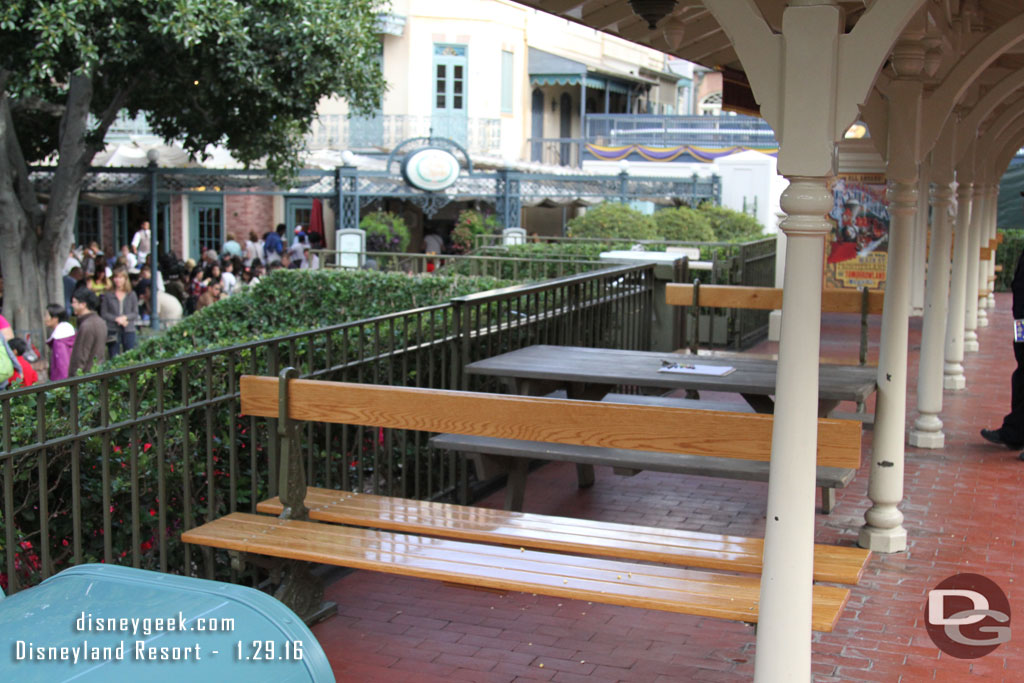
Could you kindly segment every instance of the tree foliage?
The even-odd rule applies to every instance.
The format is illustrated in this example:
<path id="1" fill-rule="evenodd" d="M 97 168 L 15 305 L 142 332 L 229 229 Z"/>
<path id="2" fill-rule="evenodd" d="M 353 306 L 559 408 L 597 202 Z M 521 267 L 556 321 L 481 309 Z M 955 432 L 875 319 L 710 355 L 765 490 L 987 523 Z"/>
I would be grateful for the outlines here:
<path id="1" fill-rule="evenodd" d="M 6 246 L 0 255 L 5 281 L 4 313 L 20 329 L 40 329 L 43 308 L 48 301 L 63 301 L 61 270 L 71 242 L 78 197 L 85 174 L 119 112 L 144 113 L 152 129 L 200 157 L 209 145 L 224 144 L 243 164 L 263 163 L 282 183 L 295 172 L 302 143 L 320 99 L 335 93 L 348 101 L 353 112 L 366 112 L 377 106 L 385 84 L 376 57 L 379 46 L 373 27 L 378 0 L 258 0 L 246 2 L 227 0 L 6 0 L 0 4 L 0 239 Z M 28 164 L 43 161 L 57 165 L 44 208 L 29 181 Z"/>

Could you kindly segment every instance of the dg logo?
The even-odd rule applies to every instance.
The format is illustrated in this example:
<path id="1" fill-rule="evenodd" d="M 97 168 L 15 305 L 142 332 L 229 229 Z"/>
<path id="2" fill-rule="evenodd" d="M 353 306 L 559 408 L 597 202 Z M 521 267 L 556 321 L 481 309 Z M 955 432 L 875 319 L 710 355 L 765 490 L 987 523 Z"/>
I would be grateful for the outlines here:
<path id="1" fill-rule="evenodd" d="M 933 642 L 945 653 L 961 659 L 975 659 L 989 654 L 1001 644 L 1010 641 L 1010 606 L 1007 596 L 997 584 L 988 578 L 977 574 L 965 573 L 952 576 L 944 580 L 929 592 L 925 608 L 925 621 L 927 630 Z"/>

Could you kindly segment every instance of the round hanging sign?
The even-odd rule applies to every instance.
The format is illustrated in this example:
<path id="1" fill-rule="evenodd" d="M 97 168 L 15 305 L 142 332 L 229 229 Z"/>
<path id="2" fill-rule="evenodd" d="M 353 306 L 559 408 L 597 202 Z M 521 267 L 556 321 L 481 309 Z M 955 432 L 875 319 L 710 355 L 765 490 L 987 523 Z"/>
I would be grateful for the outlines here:
<path id="1" fill-rule="evenodd" d="M 412 152 L 405 157 L 402 163 L 401 170 L 404 180 L 410 185 L 418 189 L 431 192 L 443 190 L 454 184 L 459 176 L 460 166 L 456 157 L 446 150 L 438 148 L 426 148 Z"/>

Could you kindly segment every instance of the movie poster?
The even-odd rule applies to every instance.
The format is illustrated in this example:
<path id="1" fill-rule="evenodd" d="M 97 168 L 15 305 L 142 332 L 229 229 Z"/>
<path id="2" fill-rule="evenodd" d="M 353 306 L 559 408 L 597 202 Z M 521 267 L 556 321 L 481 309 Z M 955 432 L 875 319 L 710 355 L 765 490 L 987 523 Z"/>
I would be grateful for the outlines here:
<path id="1" fill-rule="evenodd" d="M 886 200 L 886 185 L 884 176 L 873 174 L 869 175 L 846 175 L 835 178 L 833 185 L 834 205 L 829 215 L 834 221 L 833 231 L 826 239 L 826 262 L 824 287 L 830 289 L 859 289 L 863 287 L 873 290 L 883 290 L 886 274 L 890 218 Z"/>

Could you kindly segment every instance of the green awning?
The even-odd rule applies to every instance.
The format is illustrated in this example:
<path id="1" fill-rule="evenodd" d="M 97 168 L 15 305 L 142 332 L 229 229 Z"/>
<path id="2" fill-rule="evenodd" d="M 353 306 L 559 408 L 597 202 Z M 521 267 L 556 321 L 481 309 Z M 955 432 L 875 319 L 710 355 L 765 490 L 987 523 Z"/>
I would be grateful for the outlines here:
<path id="1" fill-rule="evenodd" d="M 580 85 L 582 78 L 582 74 L 544 74 L 542 75 L 531 75 L 530 79 L 531 85 L 538 86 L 551 86 Z"/>

